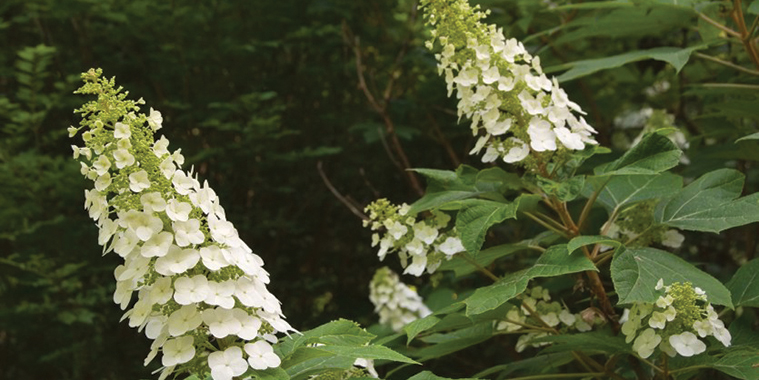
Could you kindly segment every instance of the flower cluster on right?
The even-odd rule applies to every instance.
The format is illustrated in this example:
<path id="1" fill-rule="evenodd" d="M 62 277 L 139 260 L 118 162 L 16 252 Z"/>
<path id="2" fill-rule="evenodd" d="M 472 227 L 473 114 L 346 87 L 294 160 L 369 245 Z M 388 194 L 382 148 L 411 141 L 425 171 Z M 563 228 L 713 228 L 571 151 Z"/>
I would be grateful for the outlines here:
<path id="1" fill-rule="evenodd" d="M 382 261 L 388 252 L 397 252 L 404 268 L 404 274 L 411 274 L 418 277 L 426 271 L 432 275 L 444 259 L 450 259 L 454 255 L 465 250 L 454 228 L 443 231 L 452 218 L 446 214 L 436 210 L 431 211 L 431 217 L 418 221 L 416 215 L 409 215 L 410 206 L 404 204 L 400 206 L 391 204 L 387 199 L 379 199 L 366 207 L 365 211 L 369 214 L 370 220 L 364 221 L 364 226 L 369 227 L 374 231 L 384 230 L 384 236 L 380 237 L 379 232 L 372 235 L 372 246 L 381 246 L 377 254 Z M 408 264 L 409 256 L 412 262 Z"/>
<path id="2" fill-rule="evenodd" d="M 422 2 L 427 22 L 432 26 L 432 39 L 427 42 L 427 47 L 432 49 L 437 41 L 442 47 L 442 52 L 437 55 L 439 73 L 444 75 L 447 83 L 449 96 L 456 90 L 458 100 L 458 115 L 472 119 L 471 129 L 474 135 L 482 134 L 471 153 L 476 155 L 484 148 L 483 162 L 492 162 L 499 158 L 508 163 L 520 162 L 533 152 L 565 150 L 583 150 L 587 144 L 598 144 L 591 135 L 597 132 L 581 117 L 574 114 L 585 114 L 579 106 L 570 100 L 555 78 L 550 79 L 543 73 L 539 57 L 531 56 L 520 41 L 513 39 L 506 39 L 502 31 L 494 25 L 486 25 L 480 21 L 489 13 L 470 6 L 466 0 L 444 1 L 427 0 Z"/>
<path id="3" fill-rule="evenodd" d="M 536 286 L 523 293 L 521 306 L 512 308 L 506 313 L 505 317 L 496 323 L 495 330 L 507 333 L 525 332 L 520 336 L 516 344 L 516 351 L 521 352 L 529 346 L 536 348 L 550 344 L 546 342 L 531 343 L 531 341 L 549 335 L 544 327 L 549 327 L 558 331 L 568 331 L 575 330 L 581 332 L 591 331 L 595 325 L 604 323 L 603 319 L 596 312 L 585 312 L 573 314 L 565 307 L 555 301 L 551 302 L 551 297 L 547 288 Z"/>
<path id="4" fill-rule="evenodd" d="M 706 350 L 706 344 L 701 339 L 712 336 L 726 347 L 731 345 L 731 335 L 712 306 L 707 300 L 707 294 L 701 289 L 688 282 L 684 283 L 676 282 L 666 287 L 660 278 L 655 290 L 664 291 L 655 303 L 635 303 L 627 314 L 627 319 L 622 326 L 622 331 L 626 338 L 627 343 L 633 342 L 633 348 L 641 358 L 647 358 L 652 355 L 657 348 L 671 357 L 678 355 L 688 357 L 702 353 Z"/>

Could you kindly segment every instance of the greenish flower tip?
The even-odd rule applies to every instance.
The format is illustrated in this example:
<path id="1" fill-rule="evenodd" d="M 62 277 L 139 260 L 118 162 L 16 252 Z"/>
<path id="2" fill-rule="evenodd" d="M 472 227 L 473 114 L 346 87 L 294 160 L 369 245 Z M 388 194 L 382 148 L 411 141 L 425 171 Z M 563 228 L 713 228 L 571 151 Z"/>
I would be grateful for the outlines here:
<path id="1" fill-rule="evenodd" d="M 678 355 L 689 357 L 706 351 L 706 344 L 700 338 L 712 336 L 726 347 L 731 345 L 731 335 L 708 300 L 706 292 L 688 282 L 683 283 L 677 282 L 665 286 L 661 278 L 654 287 L 661 294 L 654 303 L 636 303 L 630 309 L 625 311 L 622 321 L 622 331 L 626 338 L 627 343 L 633 342 L 633 348 L 643 359 L 651 356 L 657 348 L 671 357 Z"/>

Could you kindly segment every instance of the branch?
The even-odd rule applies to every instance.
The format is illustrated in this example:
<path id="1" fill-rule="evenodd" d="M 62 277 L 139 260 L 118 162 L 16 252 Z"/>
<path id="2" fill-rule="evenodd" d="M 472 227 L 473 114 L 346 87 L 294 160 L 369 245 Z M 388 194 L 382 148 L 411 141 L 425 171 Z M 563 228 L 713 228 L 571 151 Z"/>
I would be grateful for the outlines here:
<path id="1" fill-rule="evenodd" d="M 337 191 L 337 190 L 331 183 L 325 174 L 322 168 L 322 161 L 317 161 L 317 169 L 321 178 L 327 187 L 338 200 L 344 205 L 354 214 L 360 218 L 364 220 L 369 220 L 370 218 L 364 214 L 354 205 L 350 201 Z"/>

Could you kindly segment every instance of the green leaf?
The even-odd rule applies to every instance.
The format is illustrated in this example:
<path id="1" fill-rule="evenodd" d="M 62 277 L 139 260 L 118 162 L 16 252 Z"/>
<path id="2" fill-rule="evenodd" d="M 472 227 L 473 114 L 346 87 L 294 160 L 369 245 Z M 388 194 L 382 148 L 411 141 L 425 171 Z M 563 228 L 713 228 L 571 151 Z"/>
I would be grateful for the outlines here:
<path id="1" fill-rule="evenodd" d="M 601 175 L 653 175 L 675 167 L 679 163 L 679 159 L 682 153 L 676 145 L 666 137 L 657 133 L 651 133 L 644 136 L 639 143 L 626 152 L 623 156 L 616 160 L 596 168 L 594 174 Z"/>
<path id="2" fill-rule="evenodd" d="M 427 190 L 424 196 L 411 205 L 409 213 L 413 214 L 442 206 L 450 202 L 474 198 L 484 198 L 499 201 L 506 201 L 502 194 L 509 189 L 521 189 L 521 179 L 515 173 L 508 173 L 499 168 L 491 168 L 480 171 L 470 166 L 461 165 L 455 172 L 451 171 L 431 169 L 412 169 L 427 178 L 428 182 Z"/>
<path id="3" fill-rule="evenodd" d="M 493 378 L 503 379 L 508 375 L 520 370 L 520 374 L 535 373 L 545 374 L 546 370 L 560 367 L 575 360 L 573 353 L 551 353 L 521 360 L 489 368 L 474 375 L 477 378 L 483 378 L 498 373 L 499 377 L 490 377 Z"/>
<path id="4" fill-rule="evenodd" d="M 340 357 L 326 351 L 313 347 L 300 347 L 290 356 L 284 359 L 280 366 L 293 380 L 306 379 L 311 375 L 322 371 L 326 369 L 347 369 L 353 366 L 355 359 L 348 357 Z"/>
<path id="5" fill-rule="evenodd" d="M 740 141 L 758 140 L 759 138 L 759 132 L 757 132 L 740 138 L 735 141 L 735 143 L 742 142 Z"/>
<path id="6" fill-rule="evenodd" d="M 582 191 L 585 185 L 585 176 L 576 176 L 566 180 L 558 182 L 541 177 L 537 177 L 538 185 L 546 194 L 554 195 L 560 200 L 566 202 L 574 200 Z"/>
<path id="7" fill-rule="evenodd" d="M 709 302 L 733 308 L 730 292 L 721 282 L 682 259 L 668 252 L 652 248 L 628 248 L 622 252 L 615 254 L 611 264 L 611 277 L 619 299 L 618 304 L 628 304 L 636 302 L 655 302 L 659 295 L 654 289 L 659 279 L 663 279 L 665 285 L 677 282 L 689 282 L 705 291 L 707 295 Z"/>
<path id="8" fill-rule="evenodd" d="M 759 379 L 759 353 L 755 350 L 732 350 L 710 366 L 716 369 L 731 376 L 741 379 L 750 380 L 754 380 Z"/>
<path id="9" fill-rule="evenodd" d="M 294 334 L 280 342 L 276 346 L 279 351 L 281 356 L 287 356 L 296 349 L 305 345 L 317 343 L 331 345 L 338 345 L 361 346 L 369 343 L 376 336 L 363 329 L 356 323 L 348 320 L 340 319 L 342 320 L 333 321 L 310 330 L 298 334 Z"/>
<path id="10" fill-rule="evenodd" d="M 742 306 L 759 307 L 759 258 L 750 261 L 741 266 L 731 279 L 726 285 L 732 295 L 732 301 L 735 307 Z"/>
<path id="11" fill-rule="evenodd" d="M 616 176 L 612 178 L 608 182 L 597 198 L 597 202 L 606 208 L 610 214 L 615 209 L 619 209 L 627 205 L 641 201 L 650 199 L 667 197 L 678 191 L 682 188 L 682 178 L 676 175 L 666 172 L 653 175 Z M 584 196 L 590 197 L 593 191 L 604 183 L 608 177 L 592 177 L 587 181 L 592 184 L 584 189 Z"/>
<path id="12" fill-rule="evenodd" d="M 463 245 L 469 253 L 474 254 L 478 252 L 484 242 L 486 233 L 491 226 L 502 222 L 507 219 L 516 218 L 518 206 L 518 202 L 508 203 L 504 203 L 482 200 L 471 200 L 458 212 L 455 224 Z"/>
<path id="13" fill-rule="evenodd" d="M 514 244 L 504 244 L 488 248 L 477 253 L 474 257 L 475 262 L 482 267 L 486 267 L 499 258 L 507 256 L 520 251 L 531 249 L 531 246 L 550 245 L 558 239 L 560 235 L 547 231 L 533 238 Z M 438 270 L 450 270 L 454 271 L 457 277 L 465 276 L 478 270 L 468 261 L 455 255 L 451 260 L 444 261 Z"/>
<path id="14" fill-rule="evenodd" d="M 580 248 L 584 246 L 598 244 L 602 244 L 619 248 L 623 245 L 618 241 L 613 239 L 606 236 L 578 236 L 574 238 L 567 244 L 567 250 L 569 255 L 573 253 Z"/>
<path id="15" fill-rule="evenodd" d="M 408 380 L 478 380 L 473 378 L 459 379 L 454 379 L 441 377 L 433 374 L 433 373 L 429 371 L 425 371 L 420 373 L 419 373 L 409 378 Z"/>
<path id="16" fill-rule="evenodd" d="M 759 0 L 755 0 L 751 2 L 747 9 L 747 13 L 753 14 L 755 15 L 759 15 Z"/>
<path id="17" fill-rule="evenodd" d="M 343 357 L 347 357 L 355 359 L 361 358 L 377 360 L 388 360 L 412 364 L 419 364 L 419 363 L 384 346 L 375 345 L 361 346 L 342 346 L 326 345 L 317 347 L 315 348 Z"/>
<path id="18" fill-rule="evenodd" d="M 467 316 L 477 315 L 496 308 L 523 292 L 526 288 L 530 279 L 541 277 L 549 277 L 589 270 L 596 270 L 594 264 L 582 254 L 568 255 L 567 244 L 552 246 L 541 255 L 532 267 L 504 276 L 501 280 L 494 284 L 484 287 L 478 288 L 471 296 L 464 300 Z"/>
<path id="19" fill-rule="evenodd" d="M 583 60 L 568 63 L 560 66 L 563 68 L 567 66 L 572 68 L 556 78 L 561 82 L 564 82 L 579 78 L 604 70 L 620 67 L 629 63 L 650 59 L 667 62 L 675 68 L 676 73 L 680 71 L 688 61 L 692 52 L 700 49 L 704 49 L 706 46 L 702 45 L 688 48 L 666 47 L 657 47 L 652 49 L 633 51 L 613 56 L 595 59 Z M 546 69 L 546 72 L 550 72 L 549 69 L 556 69 L 556 67 Z"/>
<path id="20" fill-rule="evenodd" d="M 726 229 L 759 221 L 759 192 L 739 199 L 743 188 L 744 178 L 743 174 L 736 170 L 730 169 L 720 169 L 706 174 L 690 184 L 677 193 L 669 200 L 658 205 L 654 216 L 658 222 L 674 227 L 687 230 L 714 232 L 718 233 Z"/>
<path id="21" fill-rule="evenodd" d="M 408 353 L 422 361 L 434 358 L 438 358 L 482 342 L 489 339 L 493 336 L 493 325 L 492 321 L 486 321 L 470 327 L 465 328 L 444 334 L 434 334 L 424 337 L 422 340 L 428 343 L 436 343 L 436 344 Z"/>
<path id="22" fill-rule="evenodd" d="M 407 336 L 407 345 L 420 333 L 428 330 L 438 324 L 441 319 L 434 315 L 429 315 L 427 316 L 416 320 L 410 323 L 403 327 L 404 332 L 406 332 Z"/>
<path id="23" fill-rule="evenodd" d="M 264 380 L 287 380 L 291 378 L 286 371 L 279 367 L 275 368 L 268 368 L 264 370 L 255 370 L 251 369 L 244 375 L 248 376 L 252 376 L 253 379 Z M 210 376 L 205 380 L 209 380 L 212 378 Z"/>
<path id="24" fill-rule="evenodd" d="M 630 344 L 625 343 L 625 339 L 622 335 L 614 336 L 608 331 L 593 331 L 584 333 L 557 335 L 551 335 L 531 340 L 532 343 L 547 342 L 553 343 L 553 345 L 542 350 L 542 353 L 551 353 L 573 351 L 582 351 L 590 353 L 609 353 L 613 354 L 633 352 Z"/>

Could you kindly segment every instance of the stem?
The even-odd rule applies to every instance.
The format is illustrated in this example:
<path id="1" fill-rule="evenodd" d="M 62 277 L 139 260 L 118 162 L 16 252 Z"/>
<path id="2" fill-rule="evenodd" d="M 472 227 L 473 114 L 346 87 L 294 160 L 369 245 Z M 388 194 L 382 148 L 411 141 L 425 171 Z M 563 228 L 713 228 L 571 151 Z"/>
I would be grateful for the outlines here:
<path id="1" fill-rule="evenodd" d="M 464 253 L 458 256 L 462 257 L 465 260 L 471 264 L 479 271 L 488 277 L 495 282 L 498 282 L 500 279 L 490 271 L 480 265 L 471 257 L 470 256 L 468 252 L 462 252 Z"/>
<path id="2" fill-rule="evenodd" d="M 529 212 L 523 212 L 523 213 L 537 223 L 550 230 L 562 236 L 569 238 L 568 232 L 564 230 L 560 230 L 549 224 L 545 222 L 533 214 Z"/>
<path id="3" fill-rule="evenodd" d="M 584 206 L 577 224 L 578 231 L 581 231 L 592 207 L 595 202 L 600 194 L 600 193 L 610 181 L 612 177 L 610 175 L 606 180 L 592 195 L 588 200 Z"/>
<path id="4" fill-rule="evenodd" d="M 732 13 L 733 20 L 735 21 L 740 31 L 739 38 L 743 44 L 746 51 L 750 58 L 757 68 L 759 68 L 759 53 L 751 39 L 751 35 L 745 24 L 745 20 L 742 9 L 741 0 L 734 0 L 734 7 Z"/>
<path id="5" fill-rule="evenodd" d="M 732 29 L 727 27 L 728 26 L 723 25 L 716 21 L 710 18 L 704 14 L 703 13 L 699 13 L 699 17 L 716 27 L 724 31 L 728 34 L 732 36 L 740 39 L 741 37 L 740 33 L 739 33 Z"/>
<path id="6" fill-rule="evenodd" d="M 697 57 L 709 60 L 713 62 L 718 63 L 731 68 L 747 73 L 751 75 L 755 75 L 759 76 L 759 71 L 755 70 L 748 69 L 734 63 L 727 61 L 711 56 L 697 52 L 693 52 Z"/>
<path id="7" fill-rule="evenodd" d="M 759 85 L 744 84 L 724 83 L 703 83 L 698 86 L 709 88 L 733 88 L 738 89 L 755 90 L 759 90 Z"/>
<path id="8" fill-rule="evenodd" d="M 663 370 L 656 365 L 650 361 L 646 359 L 636 356 L 638 360 L 642 361 L 643 362 L 651 367 L 656 371 L 660 373 L 664 373 L 664 370 Z M 669 372 L 672 373 L 676 371 L 674 371 Z"/>

